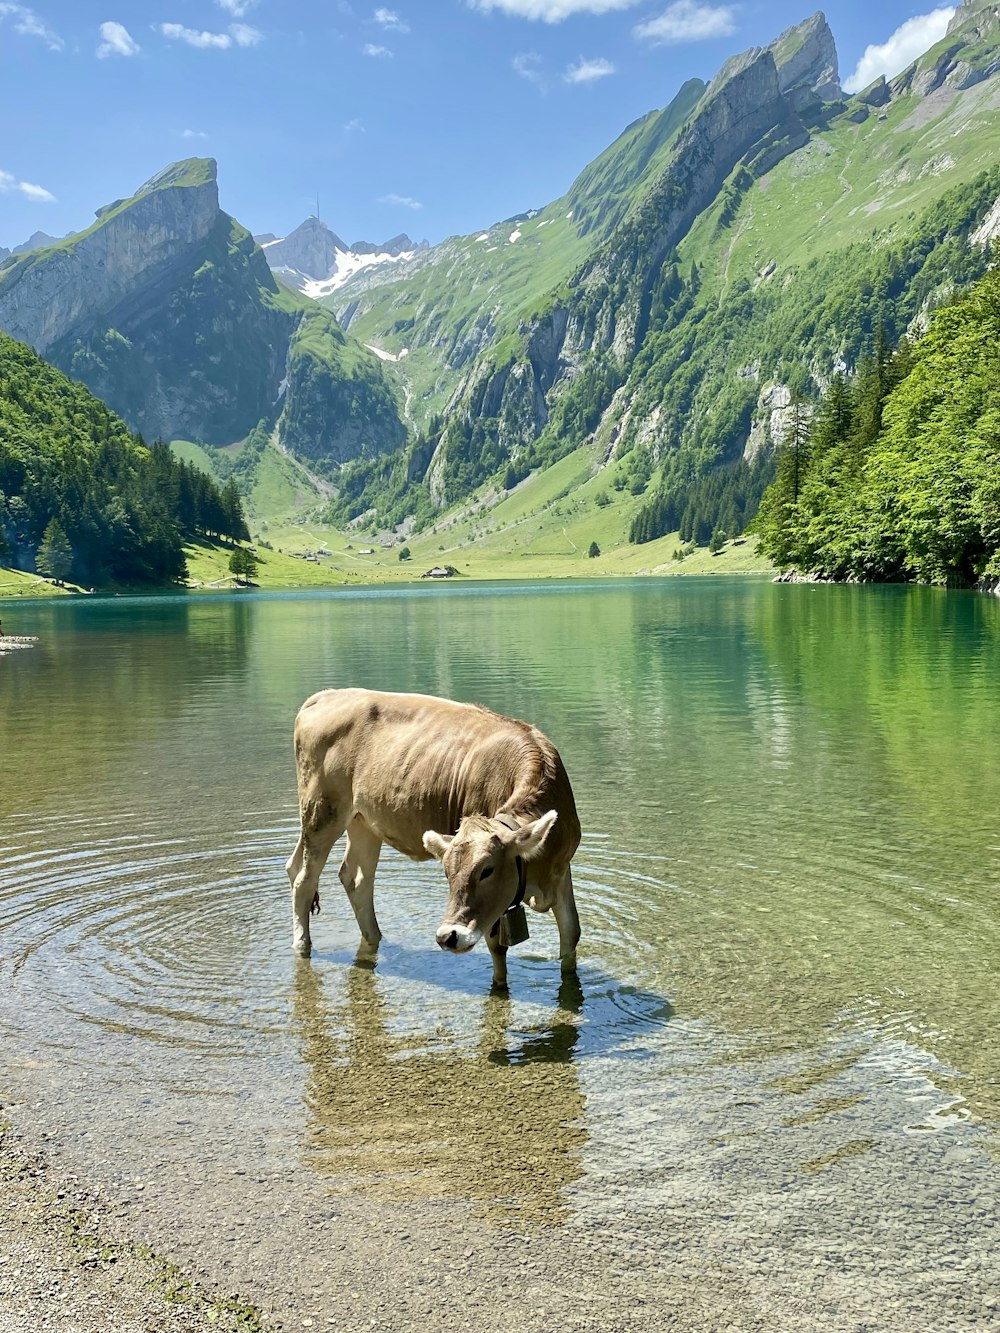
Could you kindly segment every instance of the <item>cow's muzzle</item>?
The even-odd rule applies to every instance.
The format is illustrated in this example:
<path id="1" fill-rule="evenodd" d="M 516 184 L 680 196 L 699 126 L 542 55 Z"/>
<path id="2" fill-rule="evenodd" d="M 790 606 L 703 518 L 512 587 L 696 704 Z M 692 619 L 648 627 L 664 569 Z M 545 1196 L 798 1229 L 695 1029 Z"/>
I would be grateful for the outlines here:
<path id="1" fill-rule="evenodd" d="M 466 926 L 445 922 L 438 929 L 436 933 L 436 939 L 439 946 L 444 950 L 455 953 L 462 953 L 470 951 L 482 936 L 482 932 L 477 929 L 471 929 Z"/>

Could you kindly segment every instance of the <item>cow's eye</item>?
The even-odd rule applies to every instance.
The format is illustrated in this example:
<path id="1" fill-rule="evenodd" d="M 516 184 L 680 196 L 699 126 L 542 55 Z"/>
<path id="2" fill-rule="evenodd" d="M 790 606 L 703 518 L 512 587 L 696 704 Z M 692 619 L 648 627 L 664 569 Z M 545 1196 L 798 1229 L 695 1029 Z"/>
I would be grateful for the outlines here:
<path id="1" fill-rule="evenodd" d="M 494 868 L 493 866 L 488 865 L 481 870 L 479 878 L 483 880 L 493 874 Z"/>

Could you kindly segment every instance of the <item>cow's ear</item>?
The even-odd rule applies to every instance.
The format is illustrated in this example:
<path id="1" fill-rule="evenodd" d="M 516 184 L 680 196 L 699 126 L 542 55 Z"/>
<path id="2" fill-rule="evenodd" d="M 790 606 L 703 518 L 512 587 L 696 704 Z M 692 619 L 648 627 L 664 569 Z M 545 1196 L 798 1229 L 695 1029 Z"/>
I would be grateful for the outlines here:
<path id="1" fill-rule="evenodd" d="M 424 847 L 434 858 L 442 860 L 453 840 L 453 835 L 442 835 L 429 829 L 423 835 L 422 839 Z"/>
<path id="2" fill-rule="evenodd" d="M 541 852 L 546 838 L 557 819 L 557 811 L 551 810 L 520 829 L 513 840 L 514 852 L 525 860 L 531 860 Z"/>

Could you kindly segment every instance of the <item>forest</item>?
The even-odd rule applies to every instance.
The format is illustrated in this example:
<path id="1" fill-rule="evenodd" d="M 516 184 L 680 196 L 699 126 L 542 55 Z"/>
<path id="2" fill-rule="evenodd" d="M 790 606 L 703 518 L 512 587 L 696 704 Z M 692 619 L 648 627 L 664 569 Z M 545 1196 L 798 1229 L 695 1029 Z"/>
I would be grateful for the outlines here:
<path id="1" fill-rule="evenodd" d="M 185 577 L 184 542 L 201 536 L 242 540 L 249 536 L 237 487 L 231 480 L 221 491 L 207 475 L 175 458 L 164 444 L 145 445 L 103 402 L 39 358 L 31 349 L 0 332 L 0 563 L 89 586 L 163 584 Z"/>
<path id="2" fill-rule="evenodd" d="M 903 581 L 966 585 L 1000 576 L 1000 271 L 994 268 L 951 304 L 935 312 L 925 335 L 913 341 L 904 338 L 893 353 L 882 330 L 851 383 L 836 376 L 811 420 L 804 412 L 779 451 L 776 478 L 764 497 L 754 525 L 763 551 L 780 567 L 838 580 Z"/>

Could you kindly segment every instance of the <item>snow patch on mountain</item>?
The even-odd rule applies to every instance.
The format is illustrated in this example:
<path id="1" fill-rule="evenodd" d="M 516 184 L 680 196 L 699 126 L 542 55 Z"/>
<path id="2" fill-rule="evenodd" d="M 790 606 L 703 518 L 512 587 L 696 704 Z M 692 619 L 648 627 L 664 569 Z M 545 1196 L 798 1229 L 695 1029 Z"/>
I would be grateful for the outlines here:
<path id="1" fill-rule="evenodd" d="M 428 247 L 427 241 L 416 243 L 403 233 L 380 245 L 359 241 L 349 246 L 316 217 L 311 217 L 286 237 L 277 237 L 268 232 L 256 238 L 272 271 L 287 285 L 314 299 L 328 296 L 361 270 L 389 264 L 403 264 Z"/>

